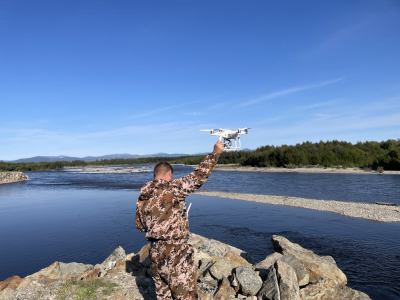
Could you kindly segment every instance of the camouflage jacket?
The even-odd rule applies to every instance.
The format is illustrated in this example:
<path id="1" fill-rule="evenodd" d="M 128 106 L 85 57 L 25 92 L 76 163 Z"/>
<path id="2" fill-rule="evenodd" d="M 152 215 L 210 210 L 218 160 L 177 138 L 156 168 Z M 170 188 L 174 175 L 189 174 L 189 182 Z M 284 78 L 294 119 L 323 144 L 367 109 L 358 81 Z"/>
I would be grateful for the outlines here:
<path id="1" fill-rule="evenodd" d="M 204 184 L 210 175 L 218 160 L 220 154 L 208 154 L 196 169 L 188 175 L 172 181 L 166 181 L 162 179 L 156 179 L 145 184 L 141 189 L 139 197 L 136 204 L 136 226 L 139 231 L 146 232 L 146 240 L 171 240 L 188 239 L 189 235 L 189 225 L 186 210 L 185 198 Z"/>

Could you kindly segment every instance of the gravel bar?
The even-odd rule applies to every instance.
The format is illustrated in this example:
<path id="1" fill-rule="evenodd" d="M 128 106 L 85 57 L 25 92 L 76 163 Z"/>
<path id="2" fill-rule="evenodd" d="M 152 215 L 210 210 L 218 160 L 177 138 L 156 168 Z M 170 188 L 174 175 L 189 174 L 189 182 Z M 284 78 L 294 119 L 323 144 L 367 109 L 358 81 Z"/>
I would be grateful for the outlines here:
<path id="1" fill-rule="evenodd" d="M 270 204 L 275 205 L 280 205 L 332 212 L 346 216 L 382 222 L 400 222 L 400 206 L 388 206 L 373 204 L 337 201 L 333 200 L 318 200 L 294 197 L 278 196 L 252 194 L 204 191 L 196 191 L 197 195 L 209 196 L 225 198 Z"/>

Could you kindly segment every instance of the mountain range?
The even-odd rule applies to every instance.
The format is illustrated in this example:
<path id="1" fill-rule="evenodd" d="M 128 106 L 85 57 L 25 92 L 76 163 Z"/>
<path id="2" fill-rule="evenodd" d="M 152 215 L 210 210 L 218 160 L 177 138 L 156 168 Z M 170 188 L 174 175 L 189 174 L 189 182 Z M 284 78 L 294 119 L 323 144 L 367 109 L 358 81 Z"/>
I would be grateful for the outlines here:
<path id="1" fill-rule="evenodd" d="M 178 153 L 171 154 L 165 153 L 159 153 L 144 155 L 132 154 L 128 154 L 114 154 L 99 156 L 74 157 L 62 155 L 58 156 L 37 156 L 29 158 L 24 158 L 11 161 L 6 161 L 12 163 L 27 162 L 35 162 L 33 163 L 42 162 L 68 161 L 80 160 L 87 161 L 92 161 L 106 159 L 121 159 L 134 158 L 157 157 L 172 157 L 187 156 L 206 155 L 207 153 L 186 154 Z M 241 151 L 253 151 L 247 148 Z"/>

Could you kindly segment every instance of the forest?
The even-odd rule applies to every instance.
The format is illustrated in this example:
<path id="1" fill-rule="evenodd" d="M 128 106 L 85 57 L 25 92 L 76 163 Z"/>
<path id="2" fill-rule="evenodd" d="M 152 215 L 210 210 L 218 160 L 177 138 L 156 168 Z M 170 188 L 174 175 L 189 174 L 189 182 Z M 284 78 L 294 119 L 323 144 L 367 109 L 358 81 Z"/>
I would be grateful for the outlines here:
<path id="1" fill-rule="evenodd" d="M 218 164 L 238 164 L 243 166 L 264 167 L 276 167 L 291 168 L 311 166 L 324 167 L 337 167 L 350 168 L 355 167 L 376 169 L 381 166 L 386 170 L 400 170 L 400 139 L 395 140 L 389 139 L 390 140 L 379 142 L 357 142 L 355 145 L 349 142 L 333 140 L 324 142 L 312 143 L 307 141 L 300 144 L 292 145 L 270 146 L 271 145 L 262 146 L 253 151 L 241 151 L 223 152 L 219 159 Z M 32 163 L 13 163 L 0 161 L 0 171 L 35 171 L 61 169 L 70 167 L 83 166 L 124 165 L 132 165 L 155 164 L 161 161 L 167 161 L 173 164 L 198 165 L 205 156 L 183 156 L 181 157 L 154 157 L 131 159 L 121 159 L 99 160 L 87 162 L 82 160 Z"/>

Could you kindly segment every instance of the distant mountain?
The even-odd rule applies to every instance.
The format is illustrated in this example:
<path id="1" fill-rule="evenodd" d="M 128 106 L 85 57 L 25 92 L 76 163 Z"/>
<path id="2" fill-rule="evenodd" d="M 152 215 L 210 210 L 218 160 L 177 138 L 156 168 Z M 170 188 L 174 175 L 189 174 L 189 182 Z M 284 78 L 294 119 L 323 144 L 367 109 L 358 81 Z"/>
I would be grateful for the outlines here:
<path id="1" fill-rule="evenodd" d="M 35 162 L 33 163 L 42 162 L 68 161 L 80 160 L 87 161 L 92 161 L 106 159 L 116 159 L 120 158 L 121 159 L 134 158 L 157 157 L 171 157 L 190 156 L 205 155 L 209 153 L 205 152 L 203 153 L 188 154 L 176 153 L 171 154 L 165 153 L 158 153 L 145 155 L 131 154 L 114 154 L 99 156 L 87 156 L 82 158 L 78 157 L 72 157 L 63 155 L 57 156 L 37 156 L 29 158 L 25 158 L 11 161 L 6 161 L 11 163 L 26 162 Z M 240 151 L 253 151 L 253 150 L 246 148 Z"/>

